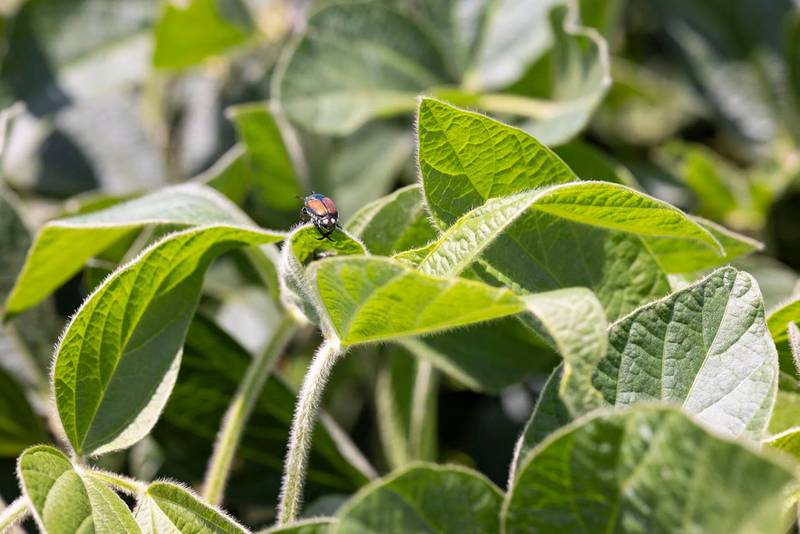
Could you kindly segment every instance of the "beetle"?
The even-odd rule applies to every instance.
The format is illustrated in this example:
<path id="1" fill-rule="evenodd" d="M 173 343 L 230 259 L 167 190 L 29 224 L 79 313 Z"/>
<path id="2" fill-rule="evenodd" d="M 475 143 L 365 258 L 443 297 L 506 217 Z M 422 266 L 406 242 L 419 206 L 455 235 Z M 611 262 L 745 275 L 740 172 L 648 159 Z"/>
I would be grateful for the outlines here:
<path id="1" fill-rule="evenodd" d="M 341 228 L 338 224 L 338 211 L 335 204 L 332 199 L 321 194 L 312 192 L 312 194 L 303 198 L 304 207 L 301 210 L 301 216 L 311 220 L 322 236 L 318 240 L 326 239 L 331 240 L 330 235 L 337 228 Z"/>

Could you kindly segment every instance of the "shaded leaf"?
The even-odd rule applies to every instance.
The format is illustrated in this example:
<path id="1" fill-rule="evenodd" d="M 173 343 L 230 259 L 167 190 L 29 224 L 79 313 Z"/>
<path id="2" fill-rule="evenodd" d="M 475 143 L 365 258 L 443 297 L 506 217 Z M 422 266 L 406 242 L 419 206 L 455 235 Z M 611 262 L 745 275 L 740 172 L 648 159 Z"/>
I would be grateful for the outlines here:
<path id="1" fill-rule="evenodd" d="M 251 355 L 210 319 L 199 313 L 194 318 L 187 335 L 179 377 L 161 418 L 152 433 L 164 449 L 167 459 L 159 476 L 177 477 L 184 480 L 201 480 L 222 420 L 252 359 Z M 266 380 L 244 432 L 238 450 L 226 496 L 228 503 L 260 504 L 277 501 L 288 435 L 293 415 L 296 393 L 277 373 L 272 373 Z M 328 492 L 352 492 L 368 481 L 369 473 L 362 471 L 362 464 L 350 452 L 357 449 L 331 418 L 324 415 L 315 427 L 308 476 L 310 496 Z M 189 451 L 185 446 L 187 442 L 194 443 Z"/>
<path id="2" fill-rule="evenodd" d="M 49 534 L 72 534 L 76 532 L 95 532 L 99 534 L 138 534 L 140 531 L 127 505 L 111 490 L 101 482 L 81 471 L 75 469 L 66 456 L 56 449 L 46 446 L 36 446 L 25 451 L 19 458 L 17 471 L 23 490 L 31 502 L 35 519 L 40 528 Z"/>
<path id="3" fill-rule="evenodd" d="M 447 82 L 442 76 L 445 71 L 435 45 L 412 19 L 387 6 L 368 2 L 348 2 L 324 7 L 309 17 L 307 30 L 289 53 L 275 83 L 278 96 L 289 118 L 306 128 L 329 135 L 349 134 L 373 117 L 413 112 L 417 94 L 427 88 Z"/>
<path id="4" fill-rule="evenodd" d="M 31 238 L 23 221 L 14 206 L 4 193 L 0 190 L 0 300 L 5 301 L 14 284 L 14 277 L 20 270 L 25 260 L 26 253 L 31 243 Z"/>
<path id="5" fill-rule="evenodd" d="M 243 534 L 248 531 L 225 514 L 203 502 L 200 498 L 181 486 L 167 482 L 155 482 L 150 485 L 140 499 L 134 513 L 136 521 L 144 534 L 195 534 L 206 533 Z"/>
<path id="6" fill-rule="evenodd" d="M 39 416 L 34 412 L 26 396 L 25 392 L 18 382 L 4 370 L 0 367 L 0 456 L 7 457 L 15 457 L 25 448 L 38 443 L 49 441 L 48 435 Z"/>
<path id="7" fill-rule="evenodd" d="M 741 444 L 720 439 L 699 426 L 677 410 L 661 407 L 642 407 L 623 412 L 602 413 L 576 422 L 548 438 L 525 458 L 504 505 L 502 519 L 505 533 L 570 530 L 587 531 L 663 532 L 686 531 L 709 532 L 782 532 L 782 493 L 794 477 L 787 469 L 755 454 Z"/>
<path id="8" fill-rule="evenodd" d="M 352 497 L 339 512 L 332 531 L 338 533 L 427 532 L 432 530 L 442 532 L 497 532 L 502 494 L 492 483 L 477 472 L 462 467 L 427 464 L 412 464 L 409 468 L 401 470 L 371 484 Z"/>
<path id="9" fill-rule="evenodd" d="M 202 275 L 209 261 L 225 250 L 238 246 L 269 243 L 282 240 L 283 234 L 251 227 L 219 225 L 201 227 L 170 235 L 148 248 L 131 263 L 118 270 L 87 299 L 70 322 L 57 347 L 53 378 L 55 399 L 62 425 L 71 444 L 78 454 L 99 453 L 129 446 L 147 434 L 155 423 L 172 389 L 180 363 L 181 347 L 199 297 Z"/>

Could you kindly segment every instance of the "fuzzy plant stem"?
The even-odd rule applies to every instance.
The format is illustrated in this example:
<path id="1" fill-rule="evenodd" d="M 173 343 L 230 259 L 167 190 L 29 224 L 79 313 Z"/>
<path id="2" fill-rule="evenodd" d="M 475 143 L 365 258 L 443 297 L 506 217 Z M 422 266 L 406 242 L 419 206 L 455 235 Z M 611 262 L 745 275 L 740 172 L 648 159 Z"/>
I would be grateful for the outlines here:
<path id="1" fill-rule="evenodd" d="M 338 340 L 328 340 L 321 345 L 314 357 L 304 378 L 297 401 L 290 436 L 283 477 L 278 514 L 278 525 L 283 526 L 297 519 L 302 500 L 303 487 L 305 481 L 312 436 L 320 407 L 322 395 L 333 367 L 342 352 Z"/>
<path id="2" fill-rule="evenodd" d="M 260 355 L 253 359 L 237 392 L 231 401 L 218 434 L 213 452 L 210 458 L 203 486 L 202 496 L 211 505 L 221 504 L 231 467 L 246 424 L 251 414 L 265 382 L 276 360 L 284 350 L 296 329 L 296 322 L 288 316 L 283 316 L 268 345 Z"/>
<path id="3" fill-rule="evenodd" d="M 0 533 L 5 533 L 11 531 L 11 527 L 24 520 L 31 512 L 29 501 L 25 496 L 20 496 L 0 512 Z"/>

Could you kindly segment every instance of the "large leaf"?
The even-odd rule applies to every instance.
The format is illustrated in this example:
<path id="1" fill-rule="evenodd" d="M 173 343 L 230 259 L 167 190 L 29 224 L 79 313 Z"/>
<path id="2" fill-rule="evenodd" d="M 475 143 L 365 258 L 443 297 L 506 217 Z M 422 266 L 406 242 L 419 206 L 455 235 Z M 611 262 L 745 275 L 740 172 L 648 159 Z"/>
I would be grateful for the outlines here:
<path id="1" fill-rule="evenodd" d="M 177 375 L 184 337 L 197 303 L 204 269 L 214 256 L 232 247 L 276 242 L 283 238 L 282 234 L 252 227 L 216 225 L 200 227 L 171 235 L 151 246 L 132 262 L 114 273 L 86 300 L 69 324 L 56 349 L 53 380 L 56 403 L 64 430 L 75 451 L 80 454 L 98 453 L 131 445 L 149 432 L 165 404 Z"/>
<path id="2" fill-rule="evenodd" d="M 719 250 L 719 244 L 709 232 L 672 206 L 624 186 L 605 182 L 574 182 L 506 196 L 488 199 L 485 204 L 467 213 L 450 226 L 436 242 L 427 247 L 418 267 L 421 272 L 440 276 L 457 275 L 478 259 L 480 253 L 497 240 L 516 221 L 530 211 L 540 211 L 560 218 L 602 228 L 613 229 L 646 236 L 677 237 L 704 242 L 714 250 Z"/>
<path id="3" fill-rule="evenodd" d="M 90 476 L 83 470 L 76 470 L 67 457 L 55 448 L 44 446 L 36 446 L 27 450 L 20 456 L 17 471 L 23 490 L 30 501 L 35 519 L 42 531 L 51 534 L 72 534 L 78 532 L 94 532 L 98 534 L 139 534 L 140 530 L 126 504 L 102 482 Z"/>
<path id="4" fill-rule="evenodd" d="M 377 255 L 388 255 L 424 245 L 437 237 L 438 233 L 428 220 L 421 188 L 415 184 L 400 189 L 361 208 L 347 223 L 345 227 L 348 231 L 359 237 L 370 252 Z"/>
<path id="5" fill-rule="evenodd" d="M 303 126 L 321 133 L 332 134 L 350 133 L 373 117 L 413 111 L 417 94 L 428 88 L 446 82 L 445 71 L 435 45 L 413 20 L 389 7 L 369 2 L 352 2 L 331 5 L 310 15 L 306 32 L 288 55 L 276 81 L 277 93 L 288 116 Z"/>
<path id="6" fill-rule="evenodd" d="M 572 286 L 585 286 L 595 292 L 612 320 L 653 299 L 664 295 L 668 289 L 667 281 L 655 258 L 638 237 L 566 220 L 548 213 L 536 211 L 523 214 L 483 254 L 492 274 L 516 289 L 533 292 Z M 428 207 L 439 225 L 446 228 L 472 209 L 498 197 L 505 197 L 533 189 L 576 181 L 577 177 L 555 154 L 525 133 L 478 114 L 462 111 L 432 99 L 423 99 L 420 104 L 418 121 L 419 163 Z"/>
<path id="7" fill-rule="evenodd" d="M 245 534 L 247 530 L 222 512 L 201 501 L 198 497 L 183 487 L 167 482 L 156 482 L 149 485 L 140 499 L 134 514 L 136 520 L 143 534 Z"/>
<path id="8" fill-rule="evenodd" d="M 344 533 L 431 532 L 497 532 L 502 493 L 490 481 L 475 471 L 455 466 L 438 466 L 430 464 L 413 464 L 408 468 L 397 472 L 368 486 L 349 500 L 337 515 L 338 521 L 333 525 L 332 532 Z"/>
<path id="9" fill-rule="evenodd" d="M 758 438 L 766 429 L 775 399 L 778 381 L 778 356 L 766 327 L 762 299 L 756 282 L 749 274 L 727 267 L 716 271 L 699 282 L 652 304 L 643 307 L 613 324 L 609 331 L 609 352 L 601 359 L 583 367 L 587 375 L 582 383 L 599 392 L 603 399 L 597 405 L 608 403 L 617 407 L 625 407 L 640 401 L 657 400 L 677 404 L 720 433 L 732 436 L 746 435 Z"/>
<path id="10" fill-rule="evenodd" d="M 186 338 L 180 374 L 161 418 L 152 434 L 164 451 L 166 460 L 159 475 L 186 480 L 200 480 L 227 408 L 253 358 L 229 335 L 202 314 L 197 314 L 193 320 Z M 266 380 L 244 432 L 237 454 L 226 496 L 229 502 L 253 504 L 277 501 L 287 439 L 293 415 L 296 393 L 280 376 L 273 372 Z M 351 493 L 365 483 L 372 474 L 371 468 L 363 468 L 364 462 L 343 430 L 329 417 L 323 416 L 315 428 L 308 474 L 309 496 L 331 493 Z M 190 452 L 185 446 L 188 441 L 193 444 Z"/>
<path id="11" fill-rule="evenodd" d="M 245 7 L 239 0 L 191 0 L 187 2 L 169 1 L 165 3 L 161 16 L 154 29 L 155 41 L 153 56 L 153 65 L 159 68 L 183 68 L 197 64 L 212 55 L 220 53 L 233 46 L 243 43 L 251 36 L 253 28 Z"/>
<path id="12" fill-rule="evenodd" d="M 507 496 L 502 515 L 504 533 L 566 531 L 582 532 L 782 532 L 782 494 L 794 478 L 790 470 L 757 455 L 739 443 L 723 441 L 672 408 L 641 407 L 625 412 L 602 413 L 575 423 L 553 435 L 527 455 Z"/>
<path id="13" fill-rule="evenodd" d="M 38 233 L 21 272 L 6 304 L 8 314 L 14 314 L 36 304 L 81 269 L 87 260 L 101 252 L 145 225 L 169 225 L 190 226 L 214 224 L 250 224 L 249 219 L 225 198 L 209 188 L 192 184 L 168 188 L 97 212 L 52 221 L 44 225 Z"/>

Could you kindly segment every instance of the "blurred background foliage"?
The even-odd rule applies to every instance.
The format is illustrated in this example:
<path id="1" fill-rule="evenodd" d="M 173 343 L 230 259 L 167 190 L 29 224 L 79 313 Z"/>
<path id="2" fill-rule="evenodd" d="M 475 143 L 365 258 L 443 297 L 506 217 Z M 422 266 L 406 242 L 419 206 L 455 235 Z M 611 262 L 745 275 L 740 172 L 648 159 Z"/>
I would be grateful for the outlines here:
<path id="1" fill-rule="evenodd" d="M 95 210 L 165 185 L 192 180 L 208 183 L 230 197 L 261 225 L 285 230 L 298 220 L 299 196 L 315 190 L 336 199 L 344 223 L 363 205 L 416 180 L 412 116 L 417 93 L 431 94 L 517 124 L 553 146 L 581 178 L 624 182 L 766 243 L 764 250 L 737 263 L 757 277 L 769 307 L 796 294 L 800 259 L 800 10 L 791 0 L 475 0 L 339 2 L 272 0 L 0 0 L 0 301 L 7 296 L 36 227 L 52 217 Z M 325 405 L 338 426 L 315 437 L 309 489 L 310 514 L 329 511 L 367 480 L 330 437 L 342 428 L 381 472 L 417 457 L 475 465 L 499 484 L 504 482 L 513 444 L 555 359 L 540 358 L 533 367 L 523 352 L 536 341 L 502 322 L 489 333 L 477 330 L 458 338 L 433 338 L 426 348 L 382 346 L 356 350 L 337 366 Z M 129 451 L 102 458 L 109 466 L 145 479 L 168 475 L 193 483 L 200 482 L 224 410 L 249 357 L 267 344 L 276 310 L 258 275 L 240 253 L 228 253 L 214 264 L 207 278 L 200 314 L 191 328 L 179 381 L 163 417 L 151 437 Z M 158 236 L 149 228 L 106 251 L 44 303 L 0 326 L 0 496 L 14 499 L 13 459 L 27 444 L 52 440 L 47 414 L 49 353 L 67 317 L 105 275 Z M 295 339 L 263 393 L 240 452 L 225 506 L 249 524 L 268 521 L 277 492 L 295 389 L 319 339 L 311 329 Z M 513 385 L 501 376 L 482 393 L 449 376 L 435 374 L 426 385 L 431 415 L 421 429 L 406 411 L 418 378 L 433 372 L 407 350 L 435 350 L 491 357 L 501 340 L 511 368 L 528 379 Z M 382 428 L 385 410 L 399 411 L 400 428 Z M 407 448 L 391 447 L 391 434 L 405 435 Z"/>

